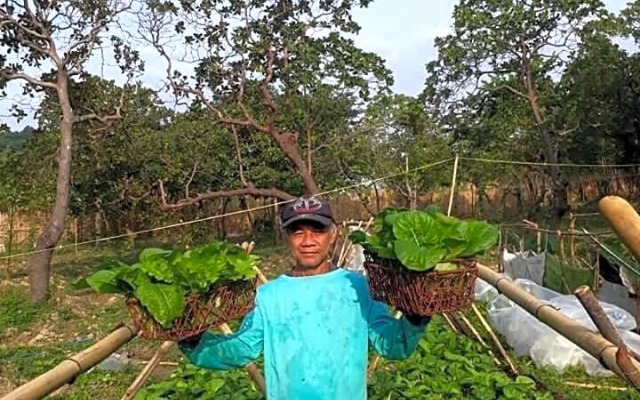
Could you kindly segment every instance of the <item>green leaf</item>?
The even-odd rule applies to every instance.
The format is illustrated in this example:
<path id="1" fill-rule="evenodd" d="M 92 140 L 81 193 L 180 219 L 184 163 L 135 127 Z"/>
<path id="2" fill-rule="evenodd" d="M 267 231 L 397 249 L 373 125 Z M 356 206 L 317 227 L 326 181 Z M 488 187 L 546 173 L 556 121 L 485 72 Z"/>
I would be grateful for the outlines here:
<path id="1" fill-rule="evenodd" d="M 135 290 L 135 296 L 151 314 L 163 327 L 168 328 L 172 325 L 173 320 L 181 316 L 184 312 L 185 300 L 184 292 L 178 286 L 160 283 L 147 282 L 138 286 Z"/>
<path id="2" fill-rule="evenodd" d="M 412 241 L 419 246 L 435 244 L 439 244 L 440 237 L 435 220 L 432 216 L 424 212 L 416 211 L 409 211 L 397 216 L 393 225 L 393 233 L 398 240 L 408 241 Z"/>
<path id="3" fill-rule="evenodd" d="M 355 244 L 362 244 L 367 242 L 367 235 L 364 231 L 360 230 L 356 230 L 352 232 L 351 232 L 349 236 L 349 240 Z"/>
<path id="4" fill-rule="evenodd" d="M 443 258 L 446 253 L 445 249 L 434 246 L 428 247 L 424 247 L 420 246 L 413 241 L 407 240 L 399 240 L 394 243 L 395 253 L 399 261 L 408 269 L 419 271 L 424 271 L 433 267 Z"/>
<path id="5" fill-rule="evenodd" d="M 458 228 L 461 234 L 467 241 L 467 245 L 465 250 L 459 256 L 466 257 L 473 256 L 484 251 L 489 248 L 495 245 L 498 239 L 499 233 L 497 228 L 487 223 L 479 221 L 463 221 Z"/>
<path id="6" fill-rule="evenodd" d="M 437 263 L 434 269 L 437 271 L 444 272 L 454 271 L 458 269 L 458 265 L 457 265 L 453 263 Z"/>
<path id="7" fill-rule="evenodd" d="M 161 281 L 168 283 L 173 283 L 175 278 L 175 274 L 169 263 L 169 257 L 174 252 L 165 250 L 153 248 L 147 248 L 142 251 L 139 257 L 141 269 L 148 274 Z"/>
<path id="8" fill-rule="evenodd" d="M 90 287 L 97 293 L 101 294 L 108 293 L 124 293 L 124 291 L 118 284 L 116 277 L 118 273 L 117 271 L 106 269 L 108 270 L 100 270 L 96 272 L 92 275 L 86 278 L 86 284 Z"/>

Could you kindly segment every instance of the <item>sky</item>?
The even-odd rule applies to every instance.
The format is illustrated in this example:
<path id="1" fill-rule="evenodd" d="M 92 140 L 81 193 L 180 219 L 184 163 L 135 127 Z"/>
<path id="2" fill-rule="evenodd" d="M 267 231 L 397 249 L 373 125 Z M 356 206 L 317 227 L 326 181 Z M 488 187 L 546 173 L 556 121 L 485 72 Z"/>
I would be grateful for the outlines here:
<path id="1" fill-rule="evenodd" d="M 368 8 L 355 10 L 353 14 L 354 18 L 361 26 L 361 32 L 354 40 L 362 49 L 376 53 L 386 60 L 387 67 L 393 71 L 395 82 L 394 87 L 395 91 L 409 95 L 416 95 L 423 89 L 425 76 L 425 64 L 438 56 L 434 47 L 434 38 L 448 33 L 452 24 L 452 13 L 457 0 L 381 0 L 375 0 Z M 12 82 L 9 87 L 7 99 L 0 99 L 0 120 L 8 125 L 14 130 L 19 130 L 28 125 L 35 125 L 32 112 L 28 118 L 19 123 L 9 116 L 9 107 L 16 101 L 25 102 L 19 83 Z M 153 88 L 159 88 L 164 80 L 165 70 L 164 61 L 158 57 L 154 49 L 141 47 L 140 51 L 146 61 L 146 71 L 142 80 L 147 85 Z M 104 66 L 101 56 L 97 54 L 89 60 L 88 70 L 107 79 L 116 79 L 118 83 L 123 83 L 120 72 L 114 67 Z M 611 11 L 617 12 L 626 6 L 627 0 L 603 0 Z M 30 107 L 26 104 L 24 109 L 33 108 L 38 105 L 32 102 Z"/>

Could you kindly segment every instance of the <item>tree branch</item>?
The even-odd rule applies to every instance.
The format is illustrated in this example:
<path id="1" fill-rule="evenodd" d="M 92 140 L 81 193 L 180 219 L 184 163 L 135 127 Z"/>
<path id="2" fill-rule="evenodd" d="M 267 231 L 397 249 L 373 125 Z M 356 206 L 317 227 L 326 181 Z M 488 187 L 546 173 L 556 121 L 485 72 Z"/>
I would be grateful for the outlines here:
<path id="1" fill-rule="evenodd" d="M 495 91 L 499 90 L 506 89 L 517 95 L 526 99 L 529 99 L 529 97 L 526 93 L 521 92 L 509 85 L 503 84 L 504 85 L 500 85 L 490 88 L 486 88 L 486 90 L 491 91 Z"/>
<path id="2" fill-rule="evenodd" d="M 124 99 L 125 89 L 123 89 L 119 100 L 119 104 L 114 107 L 114 113 L 109 115 L 103 116 L 93 113 L 77 116 L 74 122 L 76 123 L 80 123 L 92 120 L 96 120 L 103 124 L 108 125 L 117 120 L 122 119 L 121 110 L 124 104 Z"/>
<path id="3" fill-rule="evenodd" d="M 265 197 L 270 197 L 285 201 L 291 200 L 296 197 L 292 195 L 276 188 L 257 188 L 250 183 L 248 187 L 237 189 L 214 191 L 209 191 L 201 193 L 196 196 L 179 200 L 174 203 L 168 203 L 165 189 L 162 181 L 159 181 L 160 201 L 160 209 L 163 211 L 175 210 L 194 205 L 206 200 L 218 198 L 224 198 L 244 196 Z"/>
<path id="4" fill-rule="evenodd" d="M 50 88 L 56 90 L 58 89 L 58 85 L 52 82 L 43 81 L 33 77 L 25 73 L 12 73 L 5 69 L 0 69 L 0 77 L 1 77 L 8 81 L 13 80 L 23 80 L 35 86 L 38 86 L 42 88 Z"/>

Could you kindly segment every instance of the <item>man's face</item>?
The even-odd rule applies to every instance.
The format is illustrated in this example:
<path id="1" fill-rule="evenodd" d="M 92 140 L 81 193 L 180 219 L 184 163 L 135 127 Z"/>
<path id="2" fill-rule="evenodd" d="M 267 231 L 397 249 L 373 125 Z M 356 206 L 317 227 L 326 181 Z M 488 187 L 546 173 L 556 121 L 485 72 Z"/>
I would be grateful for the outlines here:
<path id="1" fill-rule="evenodd" d="M 312 222 L 303 221 L 293 224 L 286 229 L 287 237 L 289 246 L 299 268 L 309 269 L 313 269 L 319 266 L 328 259 L 328 254 L 337 236 L 337 230 L 334 226 L 326 227 L 320 224 Z"/>

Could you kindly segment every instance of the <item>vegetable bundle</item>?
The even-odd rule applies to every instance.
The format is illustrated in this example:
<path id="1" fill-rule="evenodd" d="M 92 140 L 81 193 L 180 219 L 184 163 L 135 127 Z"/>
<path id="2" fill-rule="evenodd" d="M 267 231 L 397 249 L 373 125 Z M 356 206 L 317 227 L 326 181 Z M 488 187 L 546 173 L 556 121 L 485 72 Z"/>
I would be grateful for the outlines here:
<path id="1" fill-rule="evenodd" d="M 256 275 L 255 268 L 259 261 L 259 257 L 250 254 L 240 247 L 228 244 L 221 241 L 184 251 L 147 248 L 140 253 L 138 262 L 131 265 L 118 261 L 109 261 L 101 265 L 98 271 L 76 283 L 77 288 L 89 287 L 98 293 L 118 293 L 138 300 L 163 328 L 170 328 L 174 320 L 182 316 L 185 311 L 186 297 L 192 294 L 206 294 L 214 288 L 234 282 L 253 279 Z"/>
<path id="2" fill-rule="evenodd" d="M 362 231 L 351 232 L 350 239 L 353 243 L 362 245 L 366 251 L 383 259 L 398 260 L 406 269 L 423 272 L 432 270 L 441 271 L 455 270 L 459 267 L 453 261 L 460 259 L 472 258 L 483 253 L 497 242 L 498 230 L 493 226 L 485 222 L 473 220 L 463 220 L 442 214 L 437 208 L 431 207 L 424 210 L 409 210 L 401 208 L 386 208 L 375 216 L 373 234 L 368 234 Z"/>

